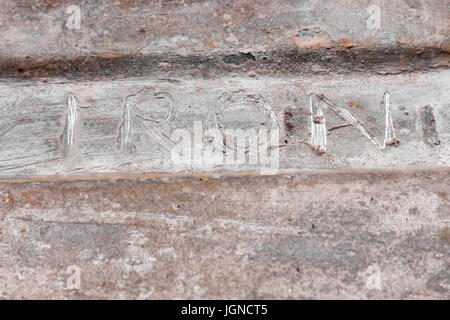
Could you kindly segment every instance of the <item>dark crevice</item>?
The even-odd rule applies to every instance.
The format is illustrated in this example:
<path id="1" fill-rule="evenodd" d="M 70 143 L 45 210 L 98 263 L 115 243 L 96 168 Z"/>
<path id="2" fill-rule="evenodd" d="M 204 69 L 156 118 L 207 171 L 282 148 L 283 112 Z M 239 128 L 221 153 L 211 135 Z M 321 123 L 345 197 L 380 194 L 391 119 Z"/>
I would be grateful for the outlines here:
<path id="1" fill-rule="evenodd" d="M 419 48 L 390 47 L 386 48 L 368 48 L 301 50 L 293 50 L 251 53 L 243 53 L 223 54 L 219 53 L 200 55 L 146 55 L 109 57 L 95 56 L 77 57 L 70 59 L 64 57 L 45 60 L 37 60 L 33 58 L 23 59 L 0 59 L 0 78 L 33 78 L 58 76 L 80 81 L 84 79 L 121 78 L 149 76 L 153 75 L 164 78 L 183 77 L 211 77 L 233 75 L 244 75 L 251 71 L 258 75 L 280 76 L 287 75 L 304 75 L 334 73 L 359 73 L 392 74 L 418 72 L 448 68 L 450 54 L 437 48 Z M 227 66 L 239 66 L 231 69 Z"/>
<path id="2" fill-rule="evenodd" d="M 249 61 L 256 61 L 255 57 L 252 53 L 248 52 L 250 53 L 241 53 L 226 55 L 222 57 L 222 61 L 227 64 L 237 65 L 241 65 Z"/>
<path id="3" fill-rule="evenodd" d="M 421 109 L 420 115 L 422 127 L 423 137 L 423 141 L 428 145 L 440 145 L 441 143 L 437 131 L 436 126 L 436 122 L 433 110 L 430 106 L 426 106 Z"/>

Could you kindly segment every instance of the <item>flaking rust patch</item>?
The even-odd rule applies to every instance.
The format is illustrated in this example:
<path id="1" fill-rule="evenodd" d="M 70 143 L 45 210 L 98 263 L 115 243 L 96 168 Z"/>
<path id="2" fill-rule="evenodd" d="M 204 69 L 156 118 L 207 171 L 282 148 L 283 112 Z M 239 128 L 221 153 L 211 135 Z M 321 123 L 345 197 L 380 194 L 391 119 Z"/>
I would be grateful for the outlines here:
<path id="1" fill-rule="evenodd" d="M 283 121 L 285 128 L 288 133 L 291 133 L 294 129 L 295 128 L 293 118 L 294 116 L 291 109 L 289 107 L 289 109 L 284 111 L 283 116 Z"/>

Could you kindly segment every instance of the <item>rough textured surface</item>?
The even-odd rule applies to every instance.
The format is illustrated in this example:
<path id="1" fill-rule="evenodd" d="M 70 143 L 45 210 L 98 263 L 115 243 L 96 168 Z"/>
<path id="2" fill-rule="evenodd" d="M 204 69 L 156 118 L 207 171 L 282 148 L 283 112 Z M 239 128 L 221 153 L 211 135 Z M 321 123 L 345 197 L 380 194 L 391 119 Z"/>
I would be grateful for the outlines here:
<path id="1" fill-rule="evenodd" d="M 413 0 L 394 1 L 384 0 L 370 0 L 358 1 L 338 0 L 325 3 L 321 0 L 303 1 L 277 0 L 187 1 L 183 0 L 171 1 L 146 0 L 142 1 L 77 1 L 65 0 L 59 1 L 27 0 L 1 2 L 2 14 L 0 37 L 1 57 L 38 59 L 59 56 L 71 57 L 95 55 L 100 56 L 114 56 L 162 53 L 177 53 L 181 54 L 244 50 L 259 51 L 273 51 L 281 49 L 330 46 L 330 42 L 336 46 L 348 48 L 361 42 L 364 46 L 419 46 L 439 48 L 448 37 L 448 17 L 449 5 L 447 1 Z M 70 5 L 77 5 L 80 9 L 80 29 L 67 28 L 67 20 L 74 14 L 68 10 Z M 380 25 L 378 29 L 368 29 L 368 20 L 371 14 L 368 8 L 376 4 L 380 10 Z"/>
<path id="2" fill-rule="evenodd" d="M 218 100 L 223 93 L 242 92 L 246 94 L 261 94 L 269 103 L 275 115 L 280 134 L 279 163 L 280 171 L 296 171 L 306 169 L 354 168 L 391 168 L 448 166 L 450 162 L 449 136 L 450 71 L 430 72 L 431 73 L 383 76 L 331 76 L 267 78 L 220 78 L 212 80 L 175 78 L 171 80 L 148 78 L 101 82 L 63 82 L 59 79 L 51 79 L 48 83 L 5 81 L 0 84 L 0 101 L 4 115 L 0 122 L 0 178 L 27 178 L 46 175 L 89 175 L 95 173 L 152 173 L 249 172 L 257 170 L 259 165 L 242 164 L 209 166 L 202 163 L 173 164 L 170 151 L 148 134 L 148 126 L 136 129 L 137 136 L 133 155 L 119 149 L 120 128 L 123 123 L 126 97 L 148 86 L 170 95 L 173 106 L 170 120 L 154 126 L 155 130 L 171 139 L 176 129 L 186 129 L 193 136 L 194 122 L 201 122 L 204 130 L 209 129 L 208 116 L 216 112 L 226 103 Z M 329 132 L 327 154 L 318 155 L 310 146 L 298 142 L 308 136 L 310 129 L 308 96 L 312 93 L 322 93 L 353 114 L 379 141 L 383 141 L 385 120 L 382 96 L 387 88 L 391 93 L 393 122 L 400 144 L 381 153 L 354 127 L 342 127 Z M 79 119 L 74 138 L 75 143 L 70 160 L 63 157 L 61 137 L 67 123 L 69 93 L 74 95 L 78 103 Z M 226 128 L 256 129 L 269 126 L 260 113 L 250 109 L 245 112 L 238 110 L 228 113 L 228 118 L 223 121 Z M 142 105 L 135 112 L 148 117 L 165 119 L 169 110 L 152 104 L 151 97 L 144 97 Z M 326 111 L 328 130 L 347 123 L 330 111 Z M 438 136 L 440 143 L 428 143 Z"/>
<path id="3" fill-rule="evenodd" d="M 0 185 L 2 219 L 0 224 L 0 295 L 4 298 L 232 298 L 395 298 L 408 299 L 417 298 L 450 299 L 449 190 L 450 170 L 442 169 L 422 171 L 374 171 L 370 172 L 342 171 L 275 176 L 193 177 L 184 178 L 170 177 L 155 179 L 49 183 L 44 181 L 26 184 L 14 183 Z M 72 265 L 79 266 L 81 273 L 80 290 L 67 289 L 67 268 Z M 381 282 L 373 284 L 370 278 L 378 275 Z"/>
<path id="4" fill-rule="evenodd" d="M 0 77 L 44 77 L 60 75 L 70 78 L 103 78 L 153 75 L 166 77 L 177 76 L 210 77 L 251 72 L 262 75 L 310 74 L 332 72 L 347 73 L 351 72 L 396 73 L 428 70 L 448 67 L 449 57 L 448 43 L 449 5 L 447 1 L 430 1 L 410 0 L 400 1 L 378 0 L 355 1 L 341 0 L 324 3 L 320 0 L 308 1 L 270 0 L 192 1 L 81 1 L 76 3 L 64 1 L 21 0 L 23 1 L 1 1 L 2 16 L 0 20 Z M 372 6 L 376 6 L 379 15 L 378 28 L 371 27 Z M 80 11 L 77 26 L 72 26 L 75 12 L 72 4 Z"/>
<path id="5" fill-rule="evenodd" d="M 0 1 L 0 298 L 79 299 L 120 298 L 130 299 L 219 298 L 349 298 L 450 299 L 450 142 L 449 2 L 425 0 L 304 1 L 270 0 L 193 1 L 189 0 L 88 1 L 8 0 Z M 260 175 L 260 166 L 247 164 L 206 165 L 201 162 L 175 164 L 170 155 L 172 134 L 177 128 L 196 133 L 195 122 L 202 121 L 200 129 L 208 129 L 215 120 L 224 128 L 243 129 L 278 127 L 279 136 L 277 175 Z M 310 94 L 332 100 L 352 126 L 328 108 L 311 116 Z M 307 144 L 313 122 L 318 124 L 322 149 Z M 393 105 L 385 107 L 382 97 L 390 97 Z M 198 140 L 192 142 L 211 143 L 208 136 Z M 376 149 L 385 144 L 389 146 L 382 152 Z"/>
<path id="6" fill-rule="evenodd" d="M 331 47 L 314 49 L 309 48 L 278 51 L 238 52 L 231 53 L 217 52 L 194 55 L 164 54 L 109 57 L 69 57 L 55 58 L 39 61 L 28 59 L 6 59 L 0 62 L 0 76 L 11 78 L 46 78 L 50 76 L 62 76 L 68 79 L 81 81 L 90 80 L 115 79 L 131 77 L 156 76 L 164 78 L 177 77 L 212 78 L 219 76 L 234 76 L 239 75 L 252 76 L 308 75 L 334 73 L 344 74 L 355 73 L 394 74 L 444 69 L 449 67 L 450 53 L 434 48 L 419 48 L 415 47 L 403 48 L 392 47 L 348 48 Z"/>

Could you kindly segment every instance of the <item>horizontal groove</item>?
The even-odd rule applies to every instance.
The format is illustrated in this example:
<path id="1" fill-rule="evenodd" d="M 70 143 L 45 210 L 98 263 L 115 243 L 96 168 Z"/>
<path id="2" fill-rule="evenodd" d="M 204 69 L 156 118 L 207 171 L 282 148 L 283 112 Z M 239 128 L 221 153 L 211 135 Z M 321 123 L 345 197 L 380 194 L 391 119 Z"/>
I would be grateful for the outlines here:
<path id="1" fill-rule="evenodd" d="M 281 171 L 274 175 L 262 175 L 258 173 L 251 173 L 247 172 L 239 173 L 224 172 L 218 173 L 195 173 L 191 174 L 181 173 L 163 173 L 159 174 L 149 173 L 126 173 L 120 174 L 114 173 L 108 174 L 108 173 L 84 175 L 60 176 L 56 175 L 52 176 L 38 176 L 30 178 L 17 179 L 13 178 L 0 179 L 0 186 L 21 184 L 62 183 L 89 182 L 97 183 L 120 182 L 131 183 L 136 182 L 159 182 L 182 181 L 200 181 L 238 179 L 273 179 L 287 177 L 299 177 L 303 179 L 317 179 L 322 178 L 322 180 L 339 179 L 342 183 L 346 180 L 370 180 L 374 179 L 381 180 L 389 179 L 389 180 L 412 176 L 423 176 L 425 177 L 434 176 L 438 177 L 444 183 L 449 180 L 444 177 L 450 176 L 450 167 L 434 167 L 432 168 L 414 168 L 392 169 L 347 169 L 305 170 Z"/>
<path id="2" fill-rule="evenodd" d="M 63 57 L 36 60 L 30 57 L 26 59 L 0 58 L 0 78 L 17 78 L 64 77 L 78 81 L 98 79 L 138 77 L 151 75 L 184 77 L 207 77 L 238 75 L 268 75 L 272 76 L 338 73 L 360 73 L 393 74 L 419 72 L 447 68 L 450 55 L 447 51 L 432 47 L 354 47 L 350 48 L 330 48 L 285 50 L 266 52 L 215 52 L 204 54 L 181 55 L 173 54 L 140 55 L 134 56 L 127 55 L 109 56 L 96 55 L 73 57 L 75 58 Z"/>

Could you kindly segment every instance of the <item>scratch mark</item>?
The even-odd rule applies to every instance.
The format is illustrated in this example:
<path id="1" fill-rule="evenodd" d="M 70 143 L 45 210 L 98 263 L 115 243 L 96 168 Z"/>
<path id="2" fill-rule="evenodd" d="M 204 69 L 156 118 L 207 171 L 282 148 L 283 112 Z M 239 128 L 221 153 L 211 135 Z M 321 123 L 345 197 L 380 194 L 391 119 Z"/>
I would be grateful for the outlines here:
<path id="1" fill-rule="evenodd" d="M 59 160 L 59 158 L 52 158 L 44 160 L 40 161 L 37 161 L 32 163 L 20 165 L 5 167 L 0 167 L 0 171 L 5 171 L 12 170 L 20 168 L 22 168 L 35 165 Z"/>
<path id="2" fill-rule="evenodd" d="M 385 108 L 385 135 L 383 145 L 383 150 L 384 148 L 385 150 L 386 146 L 398 145 L 400 141 L 396 138 L 393 121 L 391 116 L 390 114 L 391 106 L 390 95 L 389 91 L 384 92 Z"/>
<path id="3" fill-rule="evenodd" d="M 347 110 L 338 106 L 332 101 L 326 97 L 322 94 L 318 94 L 317 97 L 322 100 L 327 104 L 329 108 L 339 116 L 351 124 L 356 128 L 371 142 L 375 145 L 380 152 L 382 152 L 383 148 L 376 139 L 373 134 L 369 133 L 364 127 L 361 122 L 357 119 Z"/>
<path id="4" fill-rule="evenodd" d="M 12 129 L 19 125 L 27 123 L 30 123 L 34 121 L 29 119 L 27 120 L 23 118 L 21 118 L 11 123 L 6 123 L 5 125 L 1 125 L 0 128 L 0 137 L 4 135 Z"/>
<path id="5" fill-rule="evenodd" d="M 134 154 L 136 149 L 135 142 L 138 138 L 136 130 L 137 124 L 135 117 L 134 118 L 133 102 L 132 100 L 134 96 L 129 96 L 126 100 L 124 114 L 124 119 L 119 129 L 118 145 L 118 149 L 121 151 L 126 152 L 130 154 Z"/>
<path id="6" fill-rule="evenodd" d="M 313 97 L 311 94 L 310 99 L 310 117 L 311 131 L 310 144 L 315 147 L 318 153 L 325 153 L 327 144 L 327 136 L 326 119 L 323 110 L 321 106 L 321 101 L 318 102 L 317 110 L 314 112 L 313 101 Z"/>
<path id="7" fill-rule="evenodd" d="M 163 147 L 170 152 L 175 144 L 167 137 L 157 132 L 154 127 L 149 125 L 148 122 L 151 122 L 155 124 L 161 124 L 170 120 L 172 116 L 173 105 L 170 94 L 163 92 L 159 92 L 155 89 L 151 87 L 145 87 L 134 94 L 127 96 L 126 99 L 124 115 L 124 119 L 119 129 L 118 144 L 118 150 L 132 154 L 134 154 L 136 150 L 136 143 L 139 139 L 139 135 L 138 128 L 143 127 L 146 133 L 153 138 Z M 151 97 L 155 99 L 166 99 L 168 102 L 168 114 L 166 118 L 158 121 L 158 120 L 151 119 L 135 113 L 136 104 L 135 100 L 137 96 L 145 92 L 150 92 Z"/>
<path id="8" fill-rule="evenodd" d="M 74 221 L 69 218 L 68 220 L 60 219 L 62 220 L 50 219 L 37 219 L 31 216 L 10 216 L 11 219 L 29 222 L 62 225 L 83 225 L 106 226 L 126 226 L 143 227 L 148 226 L 149 221 L 154 220 L 159 220 L 168 223 L 172 223 L 172 221 L 189 222 L 194 221 L 193 217 L 181 215 L 176 215 L 168 213 L 157 214 L 155 213 L 149 213 L 145 216 L 149 219 L 130 222 L 125 218 L 113 223 L 107 221 L 97 220 Z M 275 232 L 279 234 L 298 234 L 299 230 L 298 228 L 282 226 L 268 223 L 257 223 L 231 219 L 214 218 L 210 220 L 212 224 L 213 222 L 223 227 L 231 228 L 236 227 L 240 230 L 255 232 L 262 232 L 271 233 Z M 122 216 L 120 212 L 116 214 Z"/>
<path id="9" fill-rule="evenodd" d="M 247 94 L 244 90 L 240 90 L 232 92 L 224 92 L 217 98 L 212 110 L 207 117 L 208 129 L 212 131 L 214 136 L 214 142 L 218 150 L 221 150 L 224 154 L 228 151 L 235 152 L 235 150 L 240 150 L 241 154 L 248 154 L 252 148 L 256 148 L 258 155 L 268 150 L 278 146 L 279 142 L 277 133 L 279 129 L 278 121 L 272 106 L 261 94 Z M 263 114 L 265 118 L 264 123 L 267 123 L 265 129 L 258 130 L 256 139 L 252 139 L 248 145 L 242 146 L 233 144 L 231 145 L 227 144 L 227 138 L 223 128 L 223 124 L 219 122 L 219 117 L 222 117 L 226 111 L 239 109 L 243 106 L 252 107 L 257 112 Z"/>
<path id="10" fill-rule="evenodd" d="M 343 128 L 353 126 L 350 124 L 344 124 L 340 125 L 337 125 L 332 127 L 328 129 L 328 134 L 329 136 L 331 132 L 335 130 L 337 130 Z"/>
<path id="11" fill-rule="evenodd" d="M 1 127 L 0 128 L 0 137 L 4 135 L 10 130 L 16 126 L 15 124 L 7 124 Z"/>
<path id="12" fill-rule="evenodd" d="M 63 132 L 60 138 L 60 143 L 63 157 L 66 158 L 70 157 L 74 148 L 75 144 L 75 135 L 78 124 L 79 116 L 79 112 L 77 107 L 77 103 L 74 95 L 70 94 L 68 98 L 68 110 L 65 123 L 65 127 Z"/>
<path id="13" fill-rule="evenodd" d="M 162 134 L 158 133 L 155 129 L 149 126 L 146 122 L 142 121 L 138 124 L 142 124 L 147 129 L 146 133 L 158 141 L 159 144 L 166 149 L 166 150 L 171 151 L 175 145 L 170 139 Z"/>
<path id="14" fill-rule="evenodd" d="M 42 155 L 40 154 L 33 154 L 35 155 L 26 156 L 22 156 L 11 158 L 0 160 L 0 163 L 2 163 L 17 160 L 34 159 L 35 159 Z M 57 150 L 55 150 L 49 150 L 46 152 L 53 152 Z"/>

